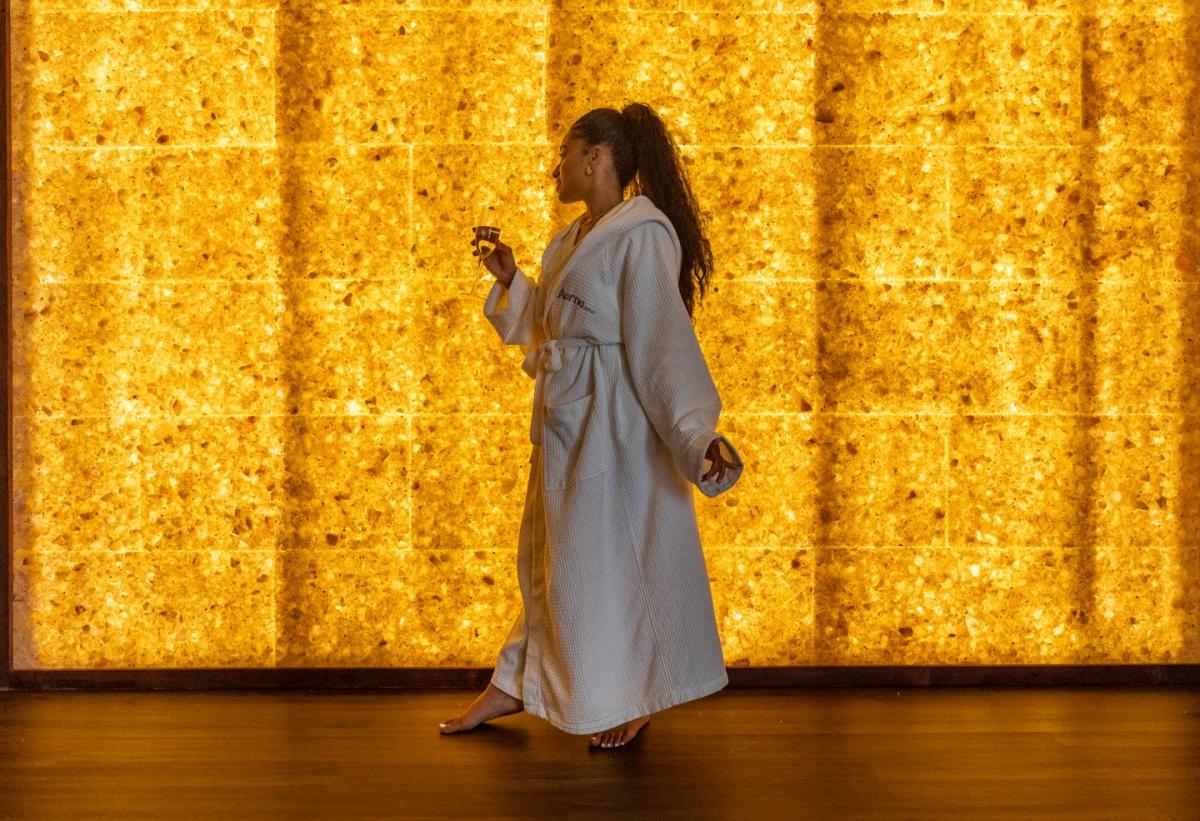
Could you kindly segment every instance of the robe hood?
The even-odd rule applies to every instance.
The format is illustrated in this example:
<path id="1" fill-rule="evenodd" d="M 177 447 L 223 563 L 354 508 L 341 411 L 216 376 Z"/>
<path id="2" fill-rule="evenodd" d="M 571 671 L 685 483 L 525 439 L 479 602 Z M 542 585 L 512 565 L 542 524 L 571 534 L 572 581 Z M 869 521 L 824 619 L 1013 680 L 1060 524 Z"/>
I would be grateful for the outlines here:
<path id="1" fill-rule="evenodd" d="M 668 230 L 677 255 L 682 256 L 682 250 L 675 228 L 665 213 L 646 195 L 640 194 L 625 200 L 603 215 L 592 230 L 585 236 L 567 264 L 567 270 L 586 263 L 586 258 L 602 249 L 610 252 L 619 238 L 641 223 L 651 221 L 659 222 Z M 585 215 L 581 214 L 555 236 L 552 246 L 565 241 Z M 543 267 L 552 249 L 548 248 L 543 260 Z"/>

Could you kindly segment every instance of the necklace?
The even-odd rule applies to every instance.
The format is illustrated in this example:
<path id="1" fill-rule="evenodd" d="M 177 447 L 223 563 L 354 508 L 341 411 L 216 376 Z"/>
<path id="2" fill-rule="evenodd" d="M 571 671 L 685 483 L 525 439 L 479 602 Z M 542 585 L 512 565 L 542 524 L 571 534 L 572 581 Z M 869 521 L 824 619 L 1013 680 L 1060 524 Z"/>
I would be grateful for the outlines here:
<path id="1" fill-rule="evenodd" d="M 611 206 L 599 215 L 596 219 L 597 220 L 609 211 L 619 205 L 626 200 L 622 199 L 612 206 Z M 593 221 L 592 217 L 589 215 L 584 217 L 582 224 L 585 225 L 589 224 Z"/>

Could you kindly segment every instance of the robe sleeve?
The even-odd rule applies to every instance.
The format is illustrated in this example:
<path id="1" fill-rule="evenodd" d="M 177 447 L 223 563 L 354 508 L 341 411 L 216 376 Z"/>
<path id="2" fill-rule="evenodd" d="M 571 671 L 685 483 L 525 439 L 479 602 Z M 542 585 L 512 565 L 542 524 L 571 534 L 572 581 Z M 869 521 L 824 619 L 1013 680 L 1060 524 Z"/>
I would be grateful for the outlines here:
<path id="1" fill-rule="evenodd" d="M 493 285 L 484 304 L 484 314 L 495 329 L 504 343 L 518 345 L 528 363 L 528 353 L 545 339 L 540 324 L 536 319 L 536 292 L 539 284 L 530 278 L 517 267 L 510 285 L 506 287 L 498 279 Z M 536 373 L 526 369 L 526 374 L 536 379 Z"/>
<path id="2" fill-rule="evenodd" d="M 499 334 L 505 344 L 529 345 L 532 341 L 535 303 L 536 283 L 527 277 L 521 269 L 517 268 L 511 282 L 507 287 L 498 279 L 493 284 L 484 304 L 484 314 Z"/>
<path id="3" fill-rule="evenodd" d="M 660 438 L 667 446 L 680 472 L 706 496 L 716 497 L 732 487 L 743 473 L 744 462 L 732 443 L 715 429 L 723 406 L 679 291 L 680 256 L 666 226 L 649 220 L 632 228 L 620 247 L 620 319 L 623 348 L 628 371 L 639 402 Z M 706 471 L 705 453 L 713 440 L 719 440 L 723 458 L 732 464 L 722 480 L 701 478 Z"/>

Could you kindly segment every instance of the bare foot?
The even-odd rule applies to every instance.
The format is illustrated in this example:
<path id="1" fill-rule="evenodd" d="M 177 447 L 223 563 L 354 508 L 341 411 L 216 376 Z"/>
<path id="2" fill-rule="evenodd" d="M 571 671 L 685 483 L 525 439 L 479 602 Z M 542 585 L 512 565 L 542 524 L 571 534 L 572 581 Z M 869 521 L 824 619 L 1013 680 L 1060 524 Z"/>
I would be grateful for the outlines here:
<path id="1" fill-rule="evenodd" d="M 492 718 L 517 713 L 523 711 L 523 702 L 499 689 L 489 682 L 487 687 L 461 715 L 440 724 L 441 734 L 450 734 L 473 729 L 480 723 Z"/>
<path id="2" fill-rule="evenodd" d="M 640 729 L 650 721 L 649 714 L 632 720 L 592 736 L 590 740 L 590 747 L 610 747 L 624 745 L 634 738 Z"/>

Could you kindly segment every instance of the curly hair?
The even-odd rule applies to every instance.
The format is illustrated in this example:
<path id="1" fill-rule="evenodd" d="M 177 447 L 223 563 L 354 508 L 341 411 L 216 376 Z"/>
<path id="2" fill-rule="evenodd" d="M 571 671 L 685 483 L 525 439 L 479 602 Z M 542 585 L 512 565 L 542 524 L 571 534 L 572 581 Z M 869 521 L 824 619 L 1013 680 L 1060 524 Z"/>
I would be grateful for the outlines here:
<path id="1" fill-rule="evenodd" d="M 622 193 L 632 184 L 634 195 L 644 194 L 670 219 L 681 245 L 682 257 L 679 279 L 680 294 L 689 316 L 693 317 L 694 298 L 697 292 L 703 299 L 713 267 L 711 248 L 702 223 L 702 214 L 692 191 L 688 173 L 666 124 L 648 105 L 633 102 L 619 110 L 612 108 L 595 108 L 577 119 L 567 133 L 580 139 L 589 147 L 606 143 L 610 148 Z"/>

